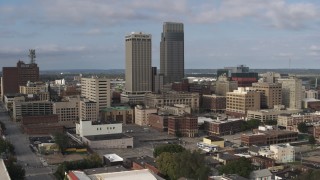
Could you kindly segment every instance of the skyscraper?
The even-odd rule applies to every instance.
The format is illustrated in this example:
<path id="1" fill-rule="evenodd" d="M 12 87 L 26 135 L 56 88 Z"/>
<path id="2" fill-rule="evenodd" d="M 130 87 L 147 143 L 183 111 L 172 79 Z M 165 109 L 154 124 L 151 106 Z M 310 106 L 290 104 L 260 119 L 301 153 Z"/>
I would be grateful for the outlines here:
<path id="1" fill-rule="evenodd" d="M 160 73 L 164 75 L 164 84 L 168 83 L 177 82 L 181 81 L 184 77 L 184 32 L 183 23 L 167 22 L 166 21 L 163 25 L 163 31 L 161 36 L 160 49 Z"/>
<path id="2" fill-rule="evenodd" d="M 152 91 L 152 87 L 151 64 L 151 50 L 152 52 L 151 43 L 151 34 L 145 34 L 141 32 L 137 33 L 132 33 L 125 37 L 126 61 L 125 77 L 126 83 L 125 82 L 126 92 L 135 93 L 143 93 Z"/>

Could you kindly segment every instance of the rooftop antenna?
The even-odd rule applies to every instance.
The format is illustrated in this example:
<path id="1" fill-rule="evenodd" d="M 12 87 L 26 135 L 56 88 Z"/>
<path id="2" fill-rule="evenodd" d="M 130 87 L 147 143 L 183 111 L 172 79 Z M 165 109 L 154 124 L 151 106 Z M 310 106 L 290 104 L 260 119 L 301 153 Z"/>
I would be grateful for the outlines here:
<path id="1" fill-rule="evenodd" d="M 35 60 L 36 56 L 35 53 L 35 49 L 29 49 L 29 55 L 28 55 L 30 58 L 30 64 L 35 64 Z"/>

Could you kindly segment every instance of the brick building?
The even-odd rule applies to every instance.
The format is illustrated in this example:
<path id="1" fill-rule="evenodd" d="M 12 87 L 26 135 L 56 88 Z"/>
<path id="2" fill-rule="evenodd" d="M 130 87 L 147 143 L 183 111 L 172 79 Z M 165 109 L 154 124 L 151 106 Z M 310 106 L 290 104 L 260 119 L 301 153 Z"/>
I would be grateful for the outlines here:
<path id="1" fill-rule="evenodd" d="M 58 115 L 54 114 L 52 115 L 47 115 L 31 116 L 23 116 L 21 122 L 23 125 L 36 124 L 43 124 L 41 123 L 47 124 L 54 123 L 58 123 Z"/>
<path id="2" fill-rule="evenodd" d="M 23 61 L 18 61 L 16 67 L 3 67 L 3 75 L 1 89 L 2 94 L 1 98 L 5 94 L 11 93 L 9 94 L 19 93 L 19 86 L 23 86 L 27 84 L 28 81 L 34 82 L 39 81 L 39 68 L 36 63 L 25 64 Z"/>
<path id="3" fill-rule="evenodd" d="M 217 119 L 218 120 L 206 121 L 205 119 L 204 124 L 204 126 L 205 132 L 206 130 L 209 135 L 216 135 L 220 136 L 233 134 L 241 131 L 241 127 L 244 122 L 243 120 L 239 119 L 225 119 L 221 120 Z"/>
<path id="4" fill-rule="evenodd" d="M 198 135 L 198 121 L 196 117 L 186 116 L 173 116 L 168 118 L 168 134 L 173 135 L 188 137 L 194 137 Z"/>
<path id="5" fill-rule="evenodd" d="M 224 113 L 226 109 L 226 98 L 225 96 L 209 95 L 203 95 L 202 98 L 202 108 L 208 110 L 212 111 L 213 112 L 220 113 Z"/>
<path id="6" fill-rule="evenodd" d="M 266 130 L 262 131 L 258 129 L 254 129 L 254 134 L 250 135 L 244 134 L 241 135 L 241 144 L 244 145 L 248 146 L 257 145 L 267 145 L 283 143 L 293 142 L 298 140 L 298 134 L 297 132 L 281 130 Z"/>
<path id="7" fill-rule="evenodd" d="M 262 169 L 263 169 L 275 166 L 275 160 L 267 157 L 261 156 L 254 156 L 251 158 L 251 162 L 255 165 Z"/>
<path id="8" fill-rule="evenodd" d="M 152 172 L 157 175 L 160 175 L 161 177 L 161 174 L 157 167 L 157 165 L 154 158 L 147 156 L 140 156 L 142 157 L 127 158 L 128 162 L 132 167 L 133 170 L 149 169 Z"/>
<path id="9" fill-rule="evenodd" d="M 170 116 L 166 115 L 163 115 L 154 113 L 149 115 L 149 124 L 151 127 L 156 129 L 160 131 L 168 131 L 168 117 Z"/>
<path id="10" fill-rule="evenodd" d="M 22 119 L 22 128 L 24 131 L 26 133 L 30 135 L 47 135 L 54 134 L 57 132 L 61 132 L 61 134 L 64 130 L 63 126 L 58 123 L 59 122 L 58 115 L 39 115 L 37 116 L 23 116 Z"/>

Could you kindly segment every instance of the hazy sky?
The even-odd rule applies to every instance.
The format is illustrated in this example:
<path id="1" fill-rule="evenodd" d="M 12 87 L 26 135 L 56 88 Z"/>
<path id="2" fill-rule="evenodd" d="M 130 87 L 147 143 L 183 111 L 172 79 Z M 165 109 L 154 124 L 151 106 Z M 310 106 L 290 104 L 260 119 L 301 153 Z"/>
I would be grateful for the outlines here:
<path id="1" fill-rule="evenodd" d="M 35 48 L 37 56 L 36 60 L 41 70 L 54 69 L 66 69 L 70 68 L 77 69 L 123 69 L 125 64 L 124 47 L 124 38 L 127 33 L 140 31 L 152 34 L 152 63 L 159 68 L 159 45 L 163 22 L 168 21 L 184 22 L 185 38 L 185 68 L 222 68 L 226 66 L 235 66 L 243 63 L 251 68 L 288 68 L 291 58 L 291 68 L 320 68 L 320 0 L 225 0 L 136 0 L 36 0 L 0 0 L 0 66 L 15 66 L 18 59 L 28 61 L 28 49 Z"/>

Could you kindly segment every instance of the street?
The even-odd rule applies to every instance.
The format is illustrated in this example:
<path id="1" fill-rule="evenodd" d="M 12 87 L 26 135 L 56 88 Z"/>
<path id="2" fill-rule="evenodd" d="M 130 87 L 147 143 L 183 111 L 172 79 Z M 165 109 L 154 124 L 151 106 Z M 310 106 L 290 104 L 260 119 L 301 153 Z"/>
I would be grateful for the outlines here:
<path id="1" fill-rule="evenodd" d="M 18 163 L 24 167 L 26 174 L 26 179 L 30 180 L 43 179 L 54 179 L 51 174 L 52 174 L 52 171 L 50 167 L 43 167 L 39 157 L 34 153 L 31 150 L 29 146 L 29 142 L 26 135 L 22 133 L 21 133 L 20 129 L 19 124 L 11 121 L 9 116 L 8 116 L 7 112 L 4 111 L 3 104 L 1 104 L 0 117 L 0 121 L 4 123 L 6 128 L 6 139 L 10 141 L 14 146 L 17 159 Z"/>

